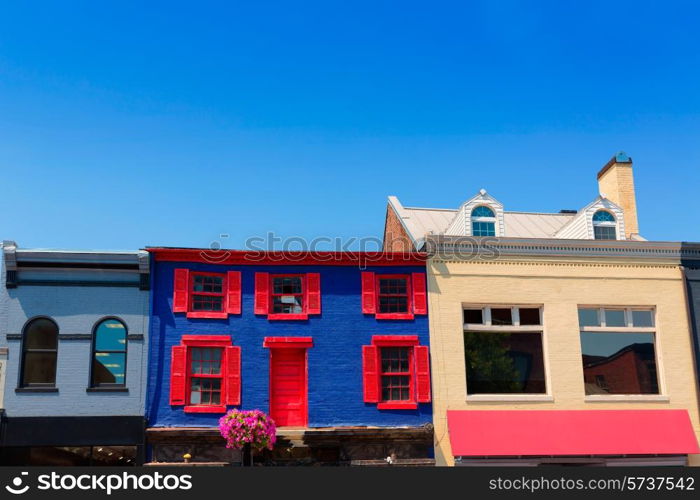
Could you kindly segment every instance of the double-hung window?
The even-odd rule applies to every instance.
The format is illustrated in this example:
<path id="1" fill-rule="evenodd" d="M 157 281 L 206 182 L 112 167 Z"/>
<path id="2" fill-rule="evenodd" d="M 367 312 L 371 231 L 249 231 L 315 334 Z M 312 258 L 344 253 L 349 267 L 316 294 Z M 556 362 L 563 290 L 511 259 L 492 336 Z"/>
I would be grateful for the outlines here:
<path id="1" fill-rule="evenodd" d="M 224 291 L 225 281 L 225 275 L 221 274 L 207 273 L 192 273 L 192 312 L 216 312 L 223 313 L 225 304 L 225 295 Z"/>
<path id="2" fill-rule="evenodd" d="M 365 403 L 376 403 L 378 409 L 416 409 L 419 403 L 430 402 L 430 374 L 429 351 L 428 346 L 419 345 L 419 340 L 417 336 L 409 335 L 392 335 L 388 336 L 373 336 L 371 345 L 363 346 L 363 367 L 364 399 Z"/>
<path id="3" fill-rule="evenodd" d="M 413 349 L 410 347 L 382 347 L 379 349 L 380 355 L 380 368 L 381 402 L 412 402 L 413 387 Z"/>
<path id="4" fill-rule="evenodd" d="M 305 303 L 304 296 L 304 276 L 273 276 L 271 278 L 271 295 L 272 301 L 271 314 L 303 314 Z"/>
<path id="5" fill-rule="evenodd" d="M 542 308 L 538 306 L 466 306 L 463 311 L 467 395 L 524 394 L 547 394 L 542 335 Z"/>
<path id="6" fill-rule="evenodd" d="M 223 347 L 192 347 L 189 351 L 190 358 L 189 363 L 190 370 L 189 371 L 190 382 L 189 387 L 189 405 L 195 405 L 214 406 L 221 405 L 222 382 L 223 376 L 222 365 L 223 351 Z"/>
<path id="7" fill-rule="evenodd" d="M 371 272 L 362 272 L 362 310 L 364 314 L 373 314 L 376 319 L 389 320 L 398 320 L 413 319 L 415 315 L 422 315 L 427 314 L 427 303 L 425 273 L 420 272 L 408 274 L 386 274 Z"/>
<path id="8" fill-rule="evenodd" d="M 170 402 L 170 406 L 184 406 L 185 413 L 225 413 L 227 405 L 241 405 L 241 347 L 231 345 L 231 336 L 219 335 L 186 335 L 181 338 L 181 344 L 171 347 Z"/>
<path id="9" fill-rule="evenodd" d="M 197 271 L 182 268 L 175 270 L 174 276 L 173 305 L 173 313 L 185 313 L 188 318 L 226 319 L 229 314 L 241 314 L 241 271 L 230 271 L 221 273 Z"/>
<path id="10" fill-rule="evenodd" d="M 582 360 L 585 392 L 586 396 L 627 395 L 656 395 L 660 394 L 656 354 L 656 343 L 655 312 L 654 308 L 608 307 L 593 307 L 583 306 L 578 309 L 579 318 Z"/>
<path id="11" fill-rule="evenodd" d="M 320 273 L 286 274 L 273 274 L 259 271 L 255 276 L 255 315 L 267 316 L 268 320 L 306 320 L 311 315 L 321 315 L 321 286 Z"/>

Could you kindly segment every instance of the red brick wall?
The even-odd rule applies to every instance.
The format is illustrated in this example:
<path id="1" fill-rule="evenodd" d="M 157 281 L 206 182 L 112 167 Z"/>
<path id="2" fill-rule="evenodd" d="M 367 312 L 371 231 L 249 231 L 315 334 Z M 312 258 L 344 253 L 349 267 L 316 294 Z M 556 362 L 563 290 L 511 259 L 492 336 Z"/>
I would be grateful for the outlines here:
<path id="1" fill-rule="evenodd" d="M 388 204 L 385 221 L 385 227 L 383 245 L 383 250 L 389 252 L 407 252 L 415 250 L 410 238 L 406 232 L 400 220 L 395 212 L 389 204 Z"/>

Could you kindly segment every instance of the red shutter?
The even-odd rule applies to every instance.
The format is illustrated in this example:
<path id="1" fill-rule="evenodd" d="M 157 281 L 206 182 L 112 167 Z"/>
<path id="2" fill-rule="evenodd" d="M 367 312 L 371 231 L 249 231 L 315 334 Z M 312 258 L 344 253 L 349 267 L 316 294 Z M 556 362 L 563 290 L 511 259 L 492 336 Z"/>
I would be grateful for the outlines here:
<path id="1" fill-rule="evenodd" d="M 241 271 L 229 271 L 227 274 L 227 314 L 241 314 Z"/>
<path id="2" fill-rule="evenodd" d="M 379 401 L 379 384 L 378 361 L 378 349 L 376 346 L 366 345 L 362 347 L 363 376 L 364 390 L 364 402 L 375 403 Z"/>
<path id="3" fill-rule="evenodd" d="M 186 387 L 186 382 L 187 348 L 184 346 L 173 346 L 171 352 L 171 367 L 170 390 L 170 405 L 176 406 L 179 405 L 185 405 Z"/>
<path id="4" fill-rule="evenodd" d="M 241 405 L 241 348 L 238 346 L 226 346 L 226 369 L 227 389 L 225 405 Z"/>
<path id="5" fill-rule="evenodd" d="M 429 346 L 415 346 L 414 349 L 416 377 L 416 392 L 417 402 L 422 403 L 430 402 L 431 398 L 430 381 L 430 371 L 429 350 Z"/>
<path id="6" fill-rule="evenodd" d="M 267 315 L 269 312 L 269 274 L 260 272 L 255 274 L 255 299 L 254 314 Z"/>
<path id="7" fill-rule="evenodd" d="M 189 269 L 175 269 L 174 276 L 173 308 L 173 312 L 187 312 L 189 300 Z"/>
<path id="8" fill-rule="evenodd" d="M 376 314 L 375 281 L 375 274 L 372 272 L 362 272 L 362 312 L 365 314 Z"/>
<path id="9" fill-rule="evenodd" d="M 307 305 L 307 314 L 321 314 L 321 301 L 320 278 L 320 273 L 308 273 L 306 276 L 306 285 L 307 289 L 306 293 Z"/>
<path id="10" fill-rule="evenodd" d="M 423 315 L 427 314 L 426 280 L 426 275 L 423 273 L 413 273 L 412 276 L 413 301 L 414 313 Z"/>

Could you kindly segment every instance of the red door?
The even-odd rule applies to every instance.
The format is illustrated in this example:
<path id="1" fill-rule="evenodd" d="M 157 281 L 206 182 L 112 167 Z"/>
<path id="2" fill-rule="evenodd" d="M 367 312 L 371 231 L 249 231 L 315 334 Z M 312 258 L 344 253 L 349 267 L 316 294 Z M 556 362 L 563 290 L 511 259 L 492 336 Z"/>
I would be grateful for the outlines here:
<path id="1" fill-rule="evenodd" d="M 294 348 L 272 348 L 271 353 L 270 384 L 270 410 L 271 416 L 278 427 L 300 426 L 304 428 L 307 424 L 307 392 L 306 361 L 306 350 Z"/>

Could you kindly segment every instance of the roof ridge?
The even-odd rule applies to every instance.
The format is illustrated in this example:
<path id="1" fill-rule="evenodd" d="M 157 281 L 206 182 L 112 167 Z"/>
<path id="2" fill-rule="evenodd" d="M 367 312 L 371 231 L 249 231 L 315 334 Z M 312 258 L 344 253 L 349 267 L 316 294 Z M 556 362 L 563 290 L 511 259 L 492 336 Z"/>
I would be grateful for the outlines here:
<path id="1" fill-rule="evenodd" d="M 405 209 L 412 210 L 416 210 L 437 211 L 444 211 L 455 212 L 459 210 L 459 208 L 454 209 L 448 208 L 441 208 L 419 207 L 408 207 L 404 206 L 403 208 Z"/>
<path id="2" fill-rule="evenodd" d="M 578 215 L 574 213 L 546 212 L 542 212 L 520 211 L 504 211 L 505 214 L 523 214 L 540 215 L 563 216 L 573 216 Z"/>

